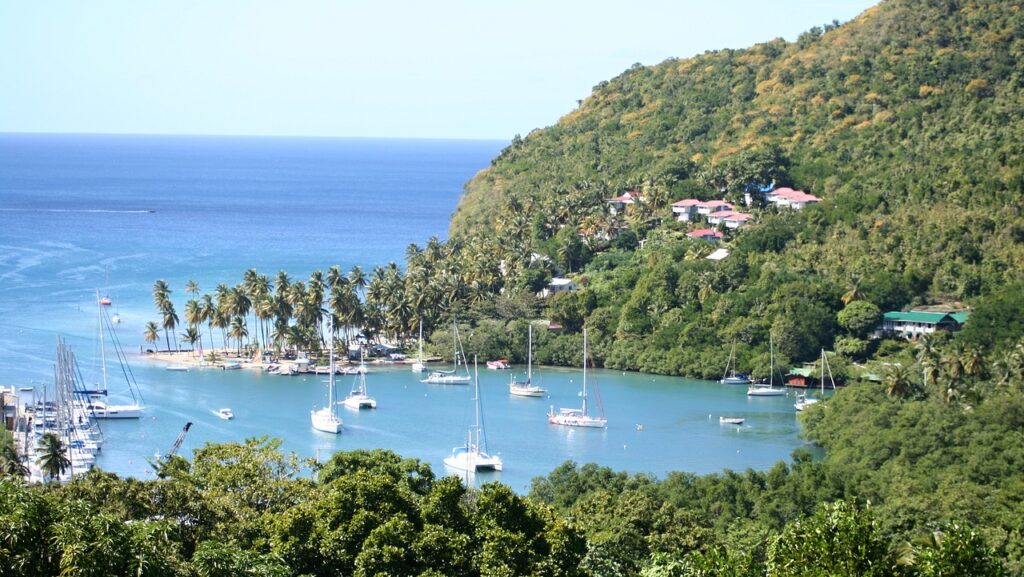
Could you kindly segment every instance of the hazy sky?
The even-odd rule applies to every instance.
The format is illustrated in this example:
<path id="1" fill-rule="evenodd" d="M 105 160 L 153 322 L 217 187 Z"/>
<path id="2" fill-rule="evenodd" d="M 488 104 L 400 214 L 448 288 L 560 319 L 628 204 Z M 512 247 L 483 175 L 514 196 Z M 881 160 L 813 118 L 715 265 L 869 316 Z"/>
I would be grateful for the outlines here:
<path id="1" fill-rule="evenodd" d="M 780 36 L 790 41 L 807 28 L 837 19 L 845 22 L 876 2 L 865 0 L 637 0 L 615 3 L 602 0 L 439 1 L 201 0 L 56 1 L 0 0 L 0 132 L 66 132 L 290 135 L 507 139 L 556 122 L 599 82 L 615 76 L 634 63 L 655 64 L 669 57 L 686 57 L 719 48 L 739 48 Z"/>

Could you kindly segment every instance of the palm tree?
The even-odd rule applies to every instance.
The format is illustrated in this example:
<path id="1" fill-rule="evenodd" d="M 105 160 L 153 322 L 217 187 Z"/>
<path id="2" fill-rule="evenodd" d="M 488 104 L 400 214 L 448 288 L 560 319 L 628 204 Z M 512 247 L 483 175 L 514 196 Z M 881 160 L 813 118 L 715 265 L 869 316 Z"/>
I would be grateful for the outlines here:
<path id="1" fill-rule="evenodd" d="M 185 292 L 193 296 L 193 298 L 201 291 L 198 285 L 195 280 L 191 279 L 186 282 L 185 288 Z"/>
<path id="2" fill-rule="evenodd" d="M 52 480 L 57 479 L 67 471 L 71 466 L 71 462 L 67 455 L 67 450 L 57 433 L 49 432 L 43 435 L 39 442 L 37 449 L 39 456 L 36 463 L 40 466 L 45 478 Z"/>
<path id="3" fill-rule="evenodd" d="M 159 337 L 159 329 L 155 321 L 150 321 L 145 325 L 144 338 L 145 341 L 151 344 L 155 344 Z"/>
<path id="4" fill-rule="evenodd" d="M 10 476 L 25 477 L 29 475 L 29 470 L 22 457 L 17 451 L 14 441 L 14 437 L 4 429 L 0 428 L 0 476 Z"/>
<path id="5" fill-rule="evenodd" d="M 355 264 L 349 273 L 348 278 L 350 283 L 354 285 L 357 290 L 362 294 L 367 285 L 367 278 L 365 274 L 359 266 Z"/>
<path id="6" fill-rule="evenodd" d="M 195 351 L 195 344 L 200 341 L 201 337 L 199 331 L 193 326 L 189 326 L 183 334 L 181 335 L 184 341 L 189 344 L 191 348 Z"/>
<path id="7" fill-rule="evenodd" d="M 186 303 L 185 310 L 185 319 L 189 329 L 196 330 L 198 326 L 204 321 L 203 307 L 199 302 L 193 298 Z M 202 339 L 201 332 L 197 332 L 198 338 L 192 340 L 191 344 L 199 343 L 202 349 Z"/>
<path id="8" fill-rule="evenodd" d="M 168 302 L 171 291 L 165 280 L 156 280 L 153 286 L 153 295 L 154 303 L 157 309 L 162 311 L 166 302 Z"/>
<path id="9" fill-rule="evenodd" d="M 163 327 L 168 348 L 170 350 L 170 345 L 169 334 L 173 334 L 173 332 L 180 320 L 171 301 L 167 300 L 164 304 L 164 308 L 162 310 L 163 317 L 162 326 Z M 175 337 L 175 350 L 178 349 L 176 334 Z"/>
<path id="10" fill-rule="evenodd" d="M 248 336 L 248 332 L 245 320 L 245 318 L 241 316 L 236 316 L 231 320 L 228 336 L 238 341 L 238 353 L 241 354 L 243 339 Z"/>
<path id="11" fill-rule="evenodd" d="M 857 300 L 864 300 L 864 294 L 860 287 L 861 278 L 854 276 L 853 280 L 853 284 L 850 290 L 845 293 L 841 296 L 841 300 L 845 306 Z"/>
<path id="12" fill-rule="evenodd" d="M 911 371 L 901 365 L 897 365 L 890 368 L 885 378 L 884 383 L 886 387 L 885 391 L 888 396 L 892 398 L 901 399 L 906 398 L 915 387 L 913 380 Z"/>

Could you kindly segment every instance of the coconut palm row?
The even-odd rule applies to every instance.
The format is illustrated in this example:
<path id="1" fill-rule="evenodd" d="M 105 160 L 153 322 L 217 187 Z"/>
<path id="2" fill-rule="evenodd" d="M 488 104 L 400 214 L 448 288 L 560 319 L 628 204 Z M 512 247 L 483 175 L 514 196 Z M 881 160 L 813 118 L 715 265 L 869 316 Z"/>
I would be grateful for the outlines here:
<path id="1" fill-rule="evenodd" d="M 434 237 L 422 248 L 412 243 L 406 250 L 406 268 L 404 273 L 395 262 L 376 267 L 368 274 L 355 265 L 346 273 L 338 266 L 315 271 L 305 280 L 292 279 L 286 271 L 280 271 L 272 278 L 253 269 L 247 270 L 238 285 L 219 284 L 212 293 L 203 294 L 195 281 L 189 281 L 184 288 L 189 298 L 184 307 L 185 330 L 180 336 L 192 347 L 218 343 L 224 347 L 317 351 L 326 347 L 327 314 L 333 315 L 334 337 L 348 340 L 361 332 L 369 341 L 388 340 L 401 344 L 415 335 L 421 321 L 425 331 L 448 321 L 466 307 L 498 292 L 512 274 L 529 264 L 529 253 L 521 244 L 509 243 L 499 249 L 497 240 L 480 238 L 443 243 Z M 144 339 L 155 344 L 162 336 L 167 347 L 177 349 L 177 337 L 172 334 L 180 322 L 171 299 L 172 290 L 163 279 L 153 284 L 153 301 L 163 320 L 146 324 Z"/>

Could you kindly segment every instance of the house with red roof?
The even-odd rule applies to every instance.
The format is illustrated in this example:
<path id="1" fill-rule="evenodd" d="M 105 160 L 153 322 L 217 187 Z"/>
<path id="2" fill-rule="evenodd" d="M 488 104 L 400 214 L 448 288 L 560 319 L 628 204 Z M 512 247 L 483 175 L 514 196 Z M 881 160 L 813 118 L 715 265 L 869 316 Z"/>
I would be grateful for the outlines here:
<path id="1" fill-rule="evenodd" d="M 741 227 L 749 221 L 753 219 L 753 215 L 730 210 L 724 210 L 708 214 L 708 223 L 712 225 L 717 226 L 724 223 L 726 227 L 735 229 Z"/>
<path id="2" fill-rule="evenodd" d="M 815 196 L 805 192 L 786 187 L 780 187 L 766 194 L 765 199 L 768 202 L 780 207 L 787 207 L 800 210 L 810 204 L 818 203 L 822 200 Z"/>
<path id="3" fill-rule="evenodd" d="M 723 233 L 712 229 L 699 229 L 686 234 L 686 236 L 693 239 L 705 240 L 709 242 L 716 243 L 722 240 L 724 237 Z"/>
<path id="4" fill-rule="evenodd" d="M 683 222 L 695 221 L 698 217 L 698 207 L 702 204 L 701 200 L 689 198 L 691 199 L 683 199 L 672 204 L 672 211 L 678 221 L 685 221 Z"/>
<path id="5" fill-rule="evenodd" d="M 633 191 L 627 191 L 621 195 L 607 200 L 611 214 L 616 215 L 624 212 L 627 205 L 631 205 L 637 202 L 642 202 L 643 199 L 639 192 Z"/>
<path id="6" fill-rule="evenodd" d="M 714 212 L 729 210 L 733 210 L 734 206 L 730 203 L 723 200 L 702 201 L 698 206 L 697 211 L 699 215 L 707 216 Z"/>

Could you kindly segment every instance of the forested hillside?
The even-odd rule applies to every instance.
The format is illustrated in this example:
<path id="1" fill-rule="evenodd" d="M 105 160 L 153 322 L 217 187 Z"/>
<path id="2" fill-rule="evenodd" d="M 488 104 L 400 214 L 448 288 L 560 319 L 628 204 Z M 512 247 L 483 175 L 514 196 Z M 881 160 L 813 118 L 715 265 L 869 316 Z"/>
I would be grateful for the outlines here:
<path id="1" fill-rule="evenodd" d="M 554 316 L 587 317 L 598 334 L 597 356 L 610 367 L 710 376 L 723 364 L 721 345 L 738 340 L 746 368 L 757 370 L 771 328 L 787 360 L 809 360 L 822 347 L 837 347 L 853 359 L 871 354 L 863 335 L 840 326 L 835 316 L 849 300 L 867 300 L 885 311 L 925 303 L 974 304 L 1024 276 L 1024 213 L 1020 202 L 1024 178 L 1021 54 L 1024 49 L 1024 16 L 1015 2 L 891 1 L 881 3 L 847 24 L 808 31 L 792 44 L 777 39 L 745 50 L 725 50 L 630 70 L 596 86 L 592 95 L 556 125 L 517 139 L 469 184 L 450 228 L 457 241 L 491 247 L 506 265 L 506 284 L 515 284 L 516 270 L 538 267 L 530 253 L 544 253 L 591 288 L 566 306 L 555 302 Z M 706 263 L 707 246 L 685 238 L 686 225 L 672 222 L 668 204 L 684 197 L 740 199 L 746 186 L 773 183 L 809 191 L 825 201 L 798 213 L 755 208 L 756 225 L 727 237 L 734 252 L 725 262 Z M 640 191 L 645 199 L 622 218 L 610 215 L 604 200 L 627 190 Z M 638 239 L 647 239 L 642 250 L 633 251 Z"/>

